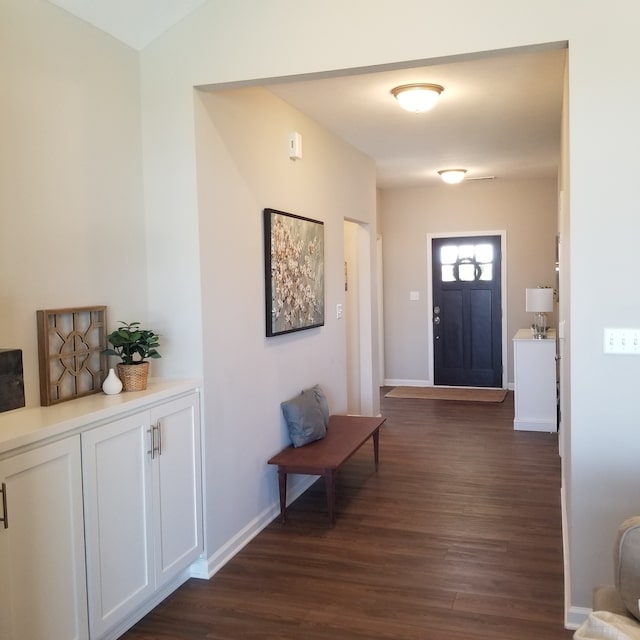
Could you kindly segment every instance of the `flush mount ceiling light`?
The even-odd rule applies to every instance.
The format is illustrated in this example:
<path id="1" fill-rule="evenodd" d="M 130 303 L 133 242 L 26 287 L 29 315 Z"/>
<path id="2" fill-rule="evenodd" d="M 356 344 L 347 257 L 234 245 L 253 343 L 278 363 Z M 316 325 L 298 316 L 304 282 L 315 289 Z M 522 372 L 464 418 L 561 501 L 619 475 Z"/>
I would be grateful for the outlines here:
<path id="1" fill-rule="evenodd" d="M 451 169 L 447 170 L 443 170 L 437 171 L 443 181 L 448 184 L 455 184 L 459 183 L 463 181 L 467 170 L 465 169 Z"/>
<path id="2" fill-rule="evenodd" d="M 442 86 L 434 84 L 415 83 L 403 85 L 396 87 L 391 90 L 392 95 L 397 99 L 399 103 L 405 110 L 418 113 L 430 110 L 436 103 L 440 95 L 444 89 Z"/>

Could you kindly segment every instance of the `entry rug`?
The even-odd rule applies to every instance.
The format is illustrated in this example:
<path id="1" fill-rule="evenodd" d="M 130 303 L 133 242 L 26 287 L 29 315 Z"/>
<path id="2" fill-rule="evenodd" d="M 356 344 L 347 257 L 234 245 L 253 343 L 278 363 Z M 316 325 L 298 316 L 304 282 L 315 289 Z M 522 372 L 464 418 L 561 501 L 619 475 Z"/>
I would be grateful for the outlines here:
<path id="1" fill-rule="evenodd" d="M 436 387 L 416 387 L 398 386 L 389 391 L 385 396 L 389 398 L 428 399 L 483 402 L 491 402 L 495 403 L 503 402 L 507 393 L 507 389 L 487 388 Z"/>

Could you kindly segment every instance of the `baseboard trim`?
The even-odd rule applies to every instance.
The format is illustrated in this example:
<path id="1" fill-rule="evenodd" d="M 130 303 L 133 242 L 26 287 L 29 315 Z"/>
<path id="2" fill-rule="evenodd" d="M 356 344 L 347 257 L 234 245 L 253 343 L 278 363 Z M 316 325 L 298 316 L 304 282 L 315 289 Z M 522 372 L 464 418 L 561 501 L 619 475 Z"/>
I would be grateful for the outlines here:
<path id="1" fill-rule="evenodd" d="M 570 607 L 566 614 L 565 621 L 565 629 L 575 630 L 578 629 L 583 622 L 587 619 L 588 615 L 592 612 L 592 608 L 578 607 Z"/>
<path id="2" fill-rule="evenodd" d="M 201 557 L 196 561 L 189 567 L 190 577 L 200 579 L 208 579 L 208 563 L 206 557 Z"/>
<path id="3" fill-rule="evenodd" d="M 191 570 L 192 577 L 203 579 L 208 579 L 212 577 L 256 536 L 280 514 L 279 504 L 273 504 L 260 514 L 213 554 L 206 559 L 202 558 L 192 565 Z M 287 505 L 291 504 L 317 480 L 319 476 L 301 475 L 297 476 L 291 475 L 290 479 L 296 478 L 287 489 Z"/>
<path id="4" fill-rule="evenodd" d="M 420 387 L 424 387 L 433 386 L 430 380 L 425 380 L 399 379 L 384 379 L 384 386 L 397 386 Z"/>
<path id="5" fill-rule="evenodd" d="M 383 386 L 396 386 L 419 387 L 429 387 L 433 386 L 430 380 L 400 379 L 384 379 Z M 507 388 L 512 391 L 514 391 L 515 387 L 514 383 L 512 382 L 507 384 Z"/>
<path id="6" fill-rule="evenodd" d="M 576 630 L 585 621 L 592 610 L 591 608 L 571 606 L 571 578 L 570 565 L 568 560 L 570 556 L 570 544 L 568 534 L 568 517 L 565 488 L 563 485 L 560 490 L 563 551 L 564 575 L 565 624 L 565 629 Z"/>
<path id="7" fill-rule="evenodd" d="M 514 430 L 519 431 L 531 431 L 538 432 L 557 433 L 557 426 L 556 422 L 546 420 L 542 421 L 538 420 L 524 420 L 514 419 Z"/>

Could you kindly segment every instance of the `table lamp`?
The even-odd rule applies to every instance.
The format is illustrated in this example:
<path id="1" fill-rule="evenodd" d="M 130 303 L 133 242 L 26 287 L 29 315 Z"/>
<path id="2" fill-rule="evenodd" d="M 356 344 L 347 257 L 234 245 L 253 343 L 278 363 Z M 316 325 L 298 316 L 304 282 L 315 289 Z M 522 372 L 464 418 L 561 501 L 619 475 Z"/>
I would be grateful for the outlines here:
<path id="1" fill-rule="evenodd" d="M 548 320 L 546 313 L 553 311 L 553 289 L 549 287 L 547 288 L 526 288 L 526 311 L 534 314 L 534 319 L 532 327 L 533 339 L 543 339 L 547 337 L 548 325 Z"/>

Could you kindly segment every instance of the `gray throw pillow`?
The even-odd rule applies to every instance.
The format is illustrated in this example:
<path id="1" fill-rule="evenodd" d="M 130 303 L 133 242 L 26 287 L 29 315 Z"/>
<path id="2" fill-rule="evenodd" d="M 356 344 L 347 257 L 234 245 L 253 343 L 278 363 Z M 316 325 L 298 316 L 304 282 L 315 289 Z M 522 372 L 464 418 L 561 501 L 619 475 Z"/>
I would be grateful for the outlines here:
<path id="1" fill-rule="evenodd" d="M 315 396 L 322 412 L 325 426 L 328 425 L 330 413 L 327 399 L 322 388 L 318 384 L 311 388 L 311 389 Z"/>
<path id="2" fill-rule="evenodd" d="M 326 429 L 323 414 L 315 394 L 312 390 L 305 390 L 300 395 L 280 404 L 294 448 L 299 447 L 323 438 L 326 434 Z"/>

